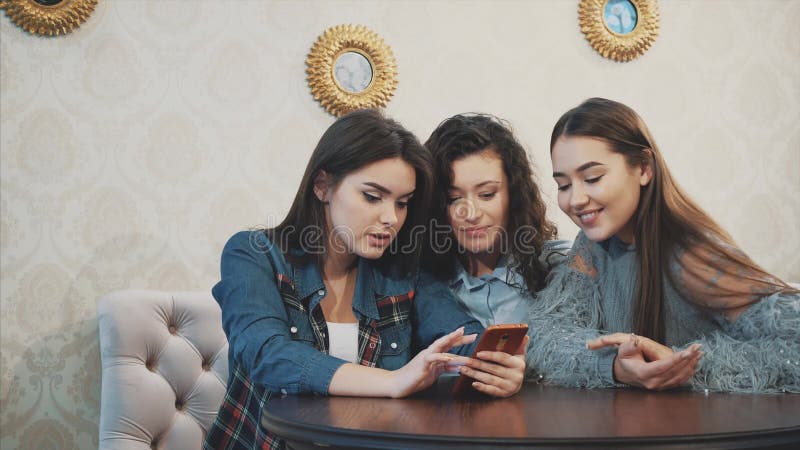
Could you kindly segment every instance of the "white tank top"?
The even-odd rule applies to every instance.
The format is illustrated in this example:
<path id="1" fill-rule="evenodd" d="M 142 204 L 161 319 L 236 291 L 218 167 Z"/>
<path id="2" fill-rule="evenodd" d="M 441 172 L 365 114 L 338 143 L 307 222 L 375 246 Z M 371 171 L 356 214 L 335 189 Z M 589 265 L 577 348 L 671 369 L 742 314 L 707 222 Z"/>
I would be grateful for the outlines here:
<path id="1" fill-rule="evenodd" d="M 329 342 L 329 355 L 357 364 L 358 338 L 358 323 L 343 323 L 327 322 Z"/>

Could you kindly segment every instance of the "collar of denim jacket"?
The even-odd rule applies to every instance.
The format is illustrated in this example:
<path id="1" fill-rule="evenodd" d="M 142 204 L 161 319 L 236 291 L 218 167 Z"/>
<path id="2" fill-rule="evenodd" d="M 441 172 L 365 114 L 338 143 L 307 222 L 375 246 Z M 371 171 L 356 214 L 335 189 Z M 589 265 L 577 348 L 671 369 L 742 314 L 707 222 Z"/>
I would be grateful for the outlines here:
<path id="1" fill-rule="evenodd" d="M 314 295 L 309 302 L 309 307 L 312 311 L 323 297 L 318 294 L 326 289 L 320 272 L 314 259 L 310 258 L 293 266 L 293 281 L 296 292 L 298 296 L 298 300 L 302 300 L 310 296 Z"/>
<path id="2" fill-rule="evenodd" d="M 410 280 L 406 277 L 396 276 L 384 274 L 373 265 L 370 261 L 359 257 L 358 264 L 358 270 L 352 303 L 353 310 L 366 317 L 377 320 L 380 318 L 376 302 L 383 298 L 408 294 L 413 290 Z M 313 310 L 324 297 L 318 292 L 325 292 L 326 288 L 319 269 L 313 259 L 294 267 L 294 285 L 300 300 L 312 296 L 309 302 L 309 309 Z"/>
<path id="3" fill-rule="evenodd" d="M 374 269 L 370 263 L 363 258 L 359 258 L 358 271 L 353 299 L 353 309 L 364 316 L 376 320 L 380 319 L 377 307 L 375 301 L 378 295 L 375 289 L 375 278 Z"/>

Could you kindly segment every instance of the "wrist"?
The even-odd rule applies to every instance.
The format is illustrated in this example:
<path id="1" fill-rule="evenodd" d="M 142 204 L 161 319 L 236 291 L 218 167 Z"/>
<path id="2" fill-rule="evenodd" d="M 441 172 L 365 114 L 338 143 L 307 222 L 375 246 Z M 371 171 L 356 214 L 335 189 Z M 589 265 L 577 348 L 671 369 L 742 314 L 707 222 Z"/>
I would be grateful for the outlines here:
<path id="1" fill-rule="evenodd" d="M 331 380 L 328 391 L 329 395 L 355 396 L 364 397 L 393 397 L 395 394 L 393 388 L 398 384 L 393 381 L 392 372 L 384 369 L 364 366 L 353 363 L 345 363 L 334 374 Z"/>
<path id="2" fill-rule="evenodd" d="M 380 376 L 381 390 L 385 396 L 391 398 L 400 398 L 404 396 L 401 390 L 400 375 L 398 372 L 402 369 L 390 370 L 382 370 L 381 377 Z"/>
<path id="3" fill-rule="evenodd" d="M 608 348 L 592 352 L 592 356 L 597 359 L 597 373 L 603 386 L 612 387 L 620 385 L 615 376 L 616 349 Z"/>
<path id="4" fill-rule="evenodd" d="M 634 380 L 630 378 L 630 374 L 624 364 L 624 359 L 620 357 L 618 353 L 614 355 L 614 360 L 612 366 L 612 376 L 616 384 L 621 384 L 631 386 L 635 385 Z"/>

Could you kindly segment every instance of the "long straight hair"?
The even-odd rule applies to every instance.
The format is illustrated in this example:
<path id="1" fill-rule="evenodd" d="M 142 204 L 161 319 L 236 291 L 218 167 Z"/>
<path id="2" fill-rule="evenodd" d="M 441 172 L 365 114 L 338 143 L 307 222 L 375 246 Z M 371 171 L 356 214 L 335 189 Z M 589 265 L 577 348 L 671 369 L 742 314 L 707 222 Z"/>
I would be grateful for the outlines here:
<path id="1" fill-rule="evenodd" d="M 550 151 L 561 136 L 581 136 L 599 139 L 608 143 L 612 151 L 623 155 L 630 167 L 649 166 L 652 170 L 652 180 L 642 189 L 635 215 L 635 240 L 638 271 L 634 301 L 634 329 L 636 333 L 663 342 L 665 337 L 664 274 L 674 286 L 679 286 L 669 266 L 678 249 L 684 249 L 704 265 L 758 285 L 762 294 L 795 290 L 760 267 L 737 247 L 730 236 L 680 188 L 672 176 L 648 128 L 635 111 L 621 103 L 601 98 L 592 98 L 565 113 L 554 126 L 550 144 Z M 752 292 L 733 292 L 726 290 L 715 295 L 748 294 Z M 683 266 L 684 270 L 694 273 L 694 268 Z M 753 298 L 748 304 L 756 302 L 760 298 Z"/>
<path id="2" fill-rule="evenodd" d="M 329 188 L 334 188 L 345 176 L 368 165 L 385 159 L 400 158 L 414 169 L 416 180 L 414 195 L 409 201 L 407 218 L 393 243 L 378 260 L 379 266 L 389 267 L 406 275 L 418 266 L 422 246 L 412 241 L 415 237 L 412 233 L 419 225 L 423 227 L 430 201 L 432 178 L 431 171 L 432 163 L 429 153 L 414 135 L 397 122 L 384 116 L 376 110 L 368 109 L 352 112 L 339 118 L 324 132 L 311 156 L 290 209 L 285 219 L 276 227 L 266 230 L 267 234 L 282 250 L 288 259 L 296 261 L 316 256 L 316 262 L 321 268 L 324 261 L 328 236 L 324 205 L 314 193 L 314 183 L 320 173 L 324 170 Z"/>
<path id="3" fill-rule="evenodd" d="M 519 288 L 535 291 L 543 288 L 548 269 L 540 262 L 539 257 L 545 241 L 556 237 L 557 226 L 546 218 L 546 206 L 533 174 L 527 153 L 514 136 L 510 126 L 496 117 L 486 114 L 458 114 L 445 120 L 435 129 L 425 144 L 433 155 L 436 180 L 434 191 L 433 218 L 443 224 L 448 224 L 447 207 L 448 192 L 453 180 L 452 166 L 455 161 L 488 149 L 494 151 L 502 162 L 503 169 L 508 180 L 509 202 L 506 236 L 510 241 L 509 251 L 513 257 L 513 269 L 519 273 L 527 285 Z M 449 279 L 455 276 L 455 261 L 458 256 L 456 246 L 452 245 L 442 252 L 436 251 L 429 245 L 424 254 L 424 266 L 442 279 Z M 524 245 L 519 241 L 525 239 Z"/>

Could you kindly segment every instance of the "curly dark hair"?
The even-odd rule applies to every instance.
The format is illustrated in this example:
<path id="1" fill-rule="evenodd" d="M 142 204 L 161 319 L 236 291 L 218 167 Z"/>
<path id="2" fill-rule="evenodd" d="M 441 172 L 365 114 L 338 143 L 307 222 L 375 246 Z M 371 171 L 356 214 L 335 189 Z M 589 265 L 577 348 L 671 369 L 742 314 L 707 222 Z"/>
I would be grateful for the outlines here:
<path id="1" fill-rule="evenodd" d="M 509 183 L 509 213 L 506 235 L 512 239 L 508 249 L 512 257 L 512 269 L 521 275 L 526 284 L 517 288 L 533 291 L 543 288 L 548 269 L 538 260 L 545 241 L 557 237 L 557 226 L 546 218 L 546 207 L 534 177 L 529 158 L 525 150 L 514 136 L 511 127 L 507 122 L 489 114 L 470 113 L 455 115 L 439 124 L 424 145 L 431 151 L 434 161 L 434 189 L 432 207 L 434 224 L 449 224 L 447 213 L 447 195 L 453 180 L 452 165 L 454 161 L 491 148 L 500 158 Z M 423 258 L 424 267 L 438 277 L 445 280 L 454 278 L 459 249 L 452 244 L 443 249 L 434 249 L 433 243 L 426 246 Z M 524 245 L 519 245 L 519 239 L 525 239 Z M 448 231 L 452 237 L 452 228 Z"/>

